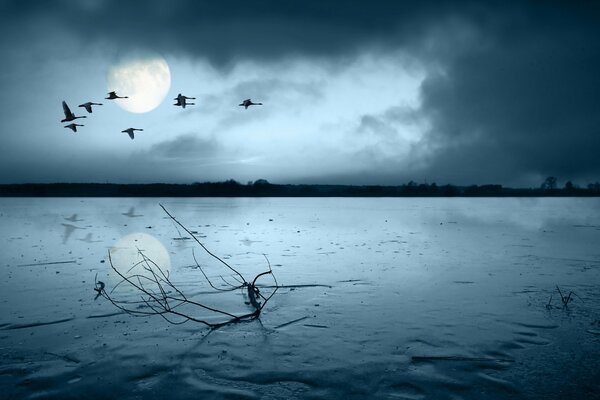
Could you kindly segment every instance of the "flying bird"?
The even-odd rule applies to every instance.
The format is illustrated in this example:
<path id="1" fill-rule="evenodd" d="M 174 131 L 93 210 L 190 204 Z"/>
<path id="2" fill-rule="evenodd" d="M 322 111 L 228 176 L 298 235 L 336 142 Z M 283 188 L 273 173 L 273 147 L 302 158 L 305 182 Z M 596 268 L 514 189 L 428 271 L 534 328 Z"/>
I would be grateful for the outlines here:
<path id="1" fill-rule="evenodd" d="M 92 105 L 104 105 L 101 103 L 87 102 L 83 104 L 81 104 L 77 107 L 82 107 L 86 109 L 88 113 L 92 113 Z"/>
<path id="2" fill-rule="evenodd" d="M 186 105 L 195 105 L 195 103 L 189 103 L 185 100 L 194 99 L 196 98 L 192 97 L 189 97 L 185 96 L 180 93 L 179 93 L 177 97 L 174 100 L 177 102 L 173 105 L 178 106 L 180 106 L 185 109 Z"/>
<path id="3" fill-rule="evenodd" d="M 72 123 L 65 126 L 64 127 L 64 128 L 68 128 L 72 130 L 73 132 L 77 132 L 77 127 L 80 126 L 80 127 L 85 126 L 82 124 Z"/>
<path id="4" fill-rule="evenodd" d="M 264 105 L 261 103 L 253 103 L 250 98 L 245 100 L 238 105 L 240 106 L 244 106 L 246 110 L 249 106 L 254 105 Z"/>
<path id="5" fill-rule="evenodd" d="M 113 100 L 115 99 L 124 98 L 128 98 L 128 96 L 118 96 L 115 91 L 112 91 L 108 93 L 108 97 L 104 98 L 107 99 Z"/>
<path id="6" fill-rule="evenodd" d="M 134 132 L 137 131 L 143 131 L 143 129 L 131 128 L 129 128 L 122 131 L 120 132 L 124 133 L 128 133 L 129 137 L 133 140 L 134 138 Z"/>
<path id="7" fill-rule="evenodd" d="M 75 116 L 71 111 L 65 101 L 63 101 L 62 104 L 65 117 L 60 123 L 69 122 L 79 118 L 86 118 L 86 116 Z"/>

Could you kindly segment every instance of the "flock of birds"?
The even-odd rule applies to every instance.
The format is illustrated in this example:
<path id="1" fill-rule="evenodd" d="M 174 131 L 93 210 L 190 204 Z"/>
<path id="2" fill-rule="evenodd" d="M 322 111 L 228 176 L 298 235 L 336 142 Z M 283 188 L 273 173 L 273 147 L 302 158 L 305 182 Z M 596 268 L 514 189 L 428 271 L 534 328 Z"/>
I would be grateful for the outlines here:
<path id="1" fill-rule="evenodd" d="M 65 117 L 60 123 L 71 122 L 63 127 L 70 129 L 75 133 L 78 127 L 82 127 L 85 125 L 72 122 L 80 118 L 86 118 L 86 116 L 76 116 L 70 109 L 66 102 L 64 100 L 62 104 Z M 195 100 L 195 97 L 188 97 L 179 93 L 175 100 L 174 106 L 179 106 L 185 109 L 187 105 L 195 105 L 195 103 L 188 102 L 188 100 Z M 93 110 L 92 106 L 102 106 L 103 104 L 89 101 L 78 106 L 84 108 L 87 112 L 91 114 Z M 121 131 L 123 133 L 127 133 L 132 140 L 134 139 L 136 131 L 143 131 L 143 129 L 135 128 L 130 127 Z M 110 91 L 105 99 L 110 100 L 123 99 L 127 99 L 128 96 L 118 96 L 115 91 Z M 253 105 L 262 105 L 262 103 L 253 103 L 250 98 L 242 101 L 238 106 L 244 106 L 245 109 Z"/>

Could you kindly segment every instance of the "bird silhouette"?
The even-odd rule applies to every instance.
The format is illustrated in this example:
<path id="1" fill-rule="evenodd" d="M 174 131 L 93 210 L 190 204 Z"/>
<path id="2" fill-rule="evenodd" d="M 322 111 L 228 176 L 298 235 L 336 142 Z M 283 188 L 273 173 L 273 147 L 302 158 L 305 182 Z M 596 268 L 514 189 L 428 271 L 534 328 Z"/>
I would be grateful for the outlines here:
<path id="1" fill-rule="evenodd" d="M 95 105 L 104 105 L 101 103 L 87 102 L 82 104 L 81 104 L 77 107 L 82 107 L 86 109 L 88 113 L 92 113 L 92 106 Z"/>
<path id="2" fill-rule="evenodd" d="M 86 116 L 75 116 L 71 111 L 65 101 L 63 101 L 62 104 L 65 117 L 60 123 L 69 122 L 79 118 L 86 118 Z"/>
<path id="3" fill-rule="evenodd" d="M 245 100 L 238 105 L 240 106 L 244 106 L 246 110 L 249 106 L 254 105 L 264 105 L 261 103 L 253 103 L 250 98 Z"/>
<path id="4" fill-rule="evenodd" d="M 73 214 L 69 217 L 65 217 L 64 219 L 71 222 L 76 222 L 83 221 L 83 219 L 79 219 L 77 213 L 76 213 L 74 214 Z"/>
<path id="5" fill-rule="evenodd" d="M 81 127 L 85 125 L 81 124 L 72 123 L 65 126 L 64 127 L 64 128 L 68 128 L 72 130 L 73 132 L 77 132 L 77 127 L 79 126 Z"/>
<path id="6" fill-rule="evenodd" d="M 123 213 L 121 214 L 131 218 L 144 216 L 140 214 L 135 214 L 135 207 L 130 207 L 129 211 L 127 213 Z"/>
<path id="7" fill-rule="evenodd" d="M 186 101 L 190 99 L 196 99 L 193 97 L 189 97 L 185 96 L 180 93 L 179 93 L 177 97 L 174 100 L 177 102 L 173 105 L 176 106 L 180 106 L 185 109 L 186 106 L 189 105 L 195 105 L 195 103 L 190 103 Z"/>
<path id="8" fill-rule="evenodd" d="M 63 235 L 63 242 L 61 243 L 65 244 L 74 231 L 78 229 L 83 229 L 85 228 L 78 227 L 71 224 L 69 224 L 61 223 L 62 227 L 63 225 L 65 229 Z"/>
<path id="9" fill-rule="evenodd" d="M 122 131 L 120 132 L 124 133 L 128 133 L 129 137 L 133 140 L 134 138 L 134 132 L 137 131 L 143 131 L 143 129 L 131 128 L 129 128 Z"/>
<path id="10" fill-rule="evenodd" d="M 108 97 L 104 98 L 106 99 L 110 99 L 111 100 L 123 98 L 128 98 L 128 96 L 118 96 L 115 91 L 112 91 L 108 93 Z"/>

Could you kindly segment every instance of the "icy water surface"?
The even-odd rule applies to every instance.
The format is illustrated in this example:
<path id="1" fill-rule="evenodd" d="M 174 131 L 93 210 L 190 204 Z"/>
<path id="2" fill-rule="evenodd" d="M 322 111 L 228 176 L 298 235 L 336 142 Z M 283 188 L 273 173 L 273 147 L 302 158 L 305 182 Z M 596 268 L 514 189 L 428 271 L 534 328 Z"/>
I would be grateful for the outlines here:
<path id="1" fill-rule="evenodd" d="M 117 398 L 121 399 L 280 398 L 499 399 L 600 398 L 600 199 L 351 199 L 347 198 L 207 199 L 0 199 L 0 303 L 0 393 L 2 398 Z M 121 313 L 105 299 L 94 300 L 94 276 L 112 285 L 107 259 L 108 249 L 118 252 L 141 236 L 152 239 L 143 243 L 164 264 L 182 290 L 207 303 L 236 311 L 248 310 L 242 291 L 214 295 L 192 259 L 193 242 L 164 215 L 158 203 L 162 203 L 205 244 L 250 278 L 267 268 L 263 253 L 269 258 L 280 285 L 293 286 L 280 289 L 265 309 L 259 321 L 230 325 L 212 332 L 194 322 L 172 326 L 160 317 L 136 318 Z M 231 274 L 195 249 L 208 275 L 231 281 Z M 577 294 L 567 308 L 562 307 L 556 287 Z"/>

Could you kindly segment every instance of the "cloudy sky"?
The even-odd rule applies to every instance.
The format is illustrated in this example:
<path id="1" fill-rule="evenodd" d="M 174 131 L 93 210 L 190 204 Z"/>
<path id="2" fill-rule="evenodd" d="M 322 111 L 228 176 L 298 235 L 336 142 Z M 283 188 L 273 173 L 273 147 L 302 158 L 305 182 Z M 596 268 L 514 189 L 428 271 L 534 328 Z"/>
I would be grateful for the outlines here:
<path id="1" fill-rule="evenodd" d="M 556 1 L 510 2 L 432 2 L 311 0 L 287 2 L 277 0 L 227 1 L 168 0 L 124 1 L 19 1 L 1 0 L 0 5 L 0 107 L 0 183 L 43 182 L 166 182 L 185 183 L 234 179 L 244 182 L 261 178 L 280 183 L 401 184 L 409 181 L 463 184 L 497 183 L 512 186 L 538 186 L 547 175 L 558 176 L 560 186 L 568 179 L 582 185 L 600 180 L 600 8 L 597 2 Z M 108 79 L 118 66 L 158 59 L 167 63 L 171 79 L 163 102 L 147 113 L 134 113 L 103 97 L 116 85 Z M 88 115 L 76 135 L 61 124 L 63 99 L 77 115 Z M 171 104 L 178 93 L 196 97 L 195 104 L 184 110 Z M 76 105 L 93 100 L 105 104 L 88 114 Z M 245 110 L 237 104 L 247 98 L 265 104 Z M 128 127 L 144 128 L 132 141 L 122 130 Z"/>

